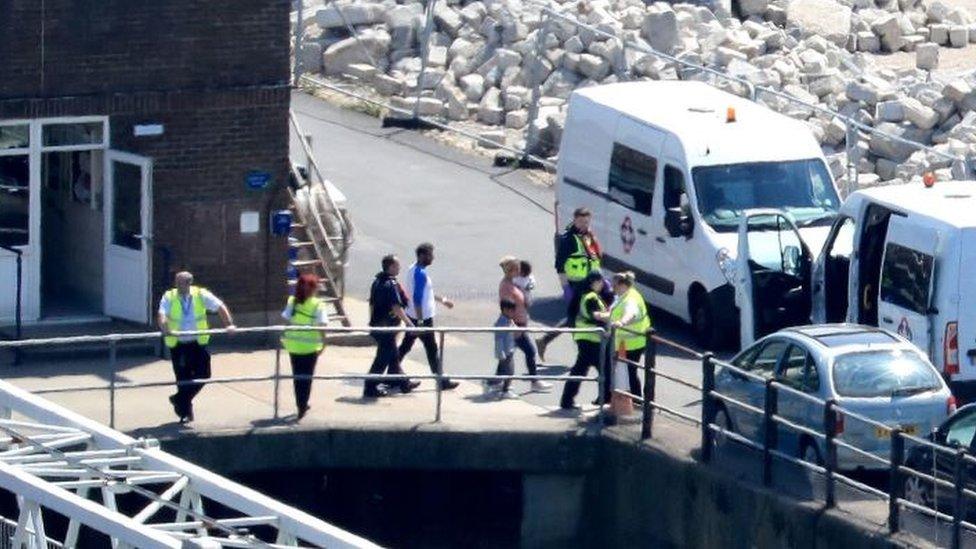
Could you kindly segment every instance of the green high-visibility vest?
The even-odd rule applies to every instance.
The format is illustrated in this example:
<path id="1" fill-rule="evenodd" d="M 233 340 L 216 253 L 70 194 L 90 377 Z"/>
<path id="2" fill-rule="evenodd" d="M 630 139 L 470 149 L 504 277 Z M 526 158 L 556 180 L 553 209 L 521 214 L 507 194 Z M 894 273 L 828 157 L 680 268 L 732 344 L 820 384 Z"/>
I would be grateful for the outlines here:
<path id="1" fill-rule="evenodd" d="M 167 291 L 166 295 L 169 299 L 168 326 L 171 332 L 180 331 L 183 317 L 182 300 L 177 289 L 173 288 Z M 190 293 L 196 330 L 207 330 L 209 327 L 206 307 L 201 295 L 201 288 L 194 286 L 190 286 Z M 179 339 L 175 336 L 164 336 L 164 344 L 171 349 L 177 345 Z M 210 335 L 198 335 L 197 342 L 201 345 L 209 344 Z"/>
<path id="2" fill-rule="evenodd" d="M 646 345 L 646 332 L 651 326 L 651 320 L 644 299 L 635 288 L 630 288 L 626 293 L 619 297 L 611 308 L 610 317 L 612 321 L 620 320 L 623 316 L 628 303 L 632 303 L 637 307 L 639 314 L 621 329 L 617 330 L 614 348 L 618 350 L 622 347 L 627 351 L 643 349 Z"/>
<path id="3" fill-rule="evenodd" d="M 594 301 L 599 304 L 599 309 L 602 313 L 606 311 L 606 307 L 600 297 L 596 292 L 590 291 L 583 296 L 580 303 L 579 311 L 576 318 L 575 325 L 576 328 L 593 328 L 599 326 L 595 318 L 589 312 L 588 304 Z M 595 333 L 573 333 L 573 340 L 599 342 L 601 339 L 601 334 Z"/>
<path id="4" fill-rule="evenodd" d="M 292 354 L 301 355 L 314 354 L 320 352 L 324 347 L 320 332 L 305 330 L 301 331 L 293 330 L 286 330 L 283 335 L 282 342 L 286 351 Z M 309 297 L 302 303 L 295 303 L 294 296 L 288 298 L 288 305 L 292 307 L 292 314 L 289 325 L 296 326 L 313 326 L 318 316 L 318 310 L 321 302 L 319 298 Z"/>
<path id="5" fill-rule="evenodd" d="M 573 282 L 578 282 L 584 280 L 591 271 L 599 271 L 601 267 L 600 259 L 595 257 L 590 257 L 587 251 L 582 238 L 575 233 L 572 235 L 576 244 L 576 250 L 568 256 L 564 263 L 564 273 L 568 281 Z"/>

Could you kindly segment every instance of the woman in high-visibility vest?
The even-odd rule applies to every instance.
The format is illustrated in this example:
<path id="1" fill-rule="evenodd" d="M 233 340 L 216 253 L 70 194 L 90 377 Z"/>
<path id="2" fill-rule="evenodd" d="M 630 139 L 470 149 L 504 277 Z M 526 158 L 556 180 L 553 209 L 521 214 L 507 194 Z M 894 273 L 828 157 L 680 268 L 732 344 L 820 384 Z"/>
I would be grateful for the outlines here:
<path id="1" fill-rule="evenodd" d="M 646 332 L 651 326 L 651 319 L 645 302 L 642 296 L 634 286 L 635 276 L 633 272 L 625 271 L 614 275 L 612 279 L 613 290 L 616 297 L 608 313 L 602 315 L 604 319 L 609 321 L 613 327 L 617 328 L 614 348 L 618 357 L 624 357 L 633 362 L 639 362 L 646 346 Z M 641 385 L 637 373 L 637 366 L 627 363 L 630 394 L 641 395 Z M 609 402 L 610 394 L 609 388 L 612 384 L 608 383 L 604 396 Z M 612 369 L 607 374 L 608 379 L 612 379 Z"/>
<path id="2" fill-rule="evenodd" d="M 602 327 L 607 323 L 600 318 L 606 318 L 607 308 L 600 295 L 604 285 L 603 275 L 597 271 L 592 271 L 585 277 L 586 291 L 581 297 L 574 327 L 580 329 Z M 570 372 L 570 376 L 582 376 L 586 375 L 590 367 L 599 368 L 602 333 L 573 333 L 573 338 L 576 343 L 578 352 L 576 361 Z M 572 410 L 578 408 L 574 401 L 580 387 L 580 381 L 571 380 L 566 382 L 564 388 L 560 402 L 560 407 L 565 410 Z"/>
<path id="3" fill-rule="evenodd" d="M 297 281 L 294 294 L 288 300 L 282 316 L 291 326 L 325 326 L 328 322 L 328 316 L 323 303 L 317 296 L 319 281 L 315 275 L 302 274 Z M 286 330 L 282 337 L 282 344 L 290 356 L 294 376 L 313 376 L 318 357 L 324 348 L 324 332 L 309 330 Z M 310 408 L 308 404 L 312 383 L 312 379 L 293 379 L 298 419 L 302 419 Z"/>

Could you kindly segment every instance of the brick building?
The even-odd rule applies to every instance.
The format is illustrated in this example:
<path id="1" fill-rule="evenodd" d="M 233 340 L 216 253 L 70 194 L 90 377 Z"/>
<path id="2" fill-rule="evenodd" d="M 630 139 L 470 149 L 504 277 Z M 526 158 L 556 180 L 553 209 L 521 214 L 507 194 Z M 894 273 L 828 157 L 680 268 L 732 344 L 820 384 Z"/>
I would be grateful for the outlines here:
<path id="1" fill-rule="evenodd" d="M 23 318 L 27 321 L 73 317 L 110 316 L 146 323 L 172 272 L 184 267 L 196 273 L 198 281 L 223 296 L 242 321 L 265 322 L 265 312 L 279 306 L 285 287 L 286 240 L 269 234 L 269 213 L 285 206 L 288 169 L 289 51 L 289 0 L 0 0 L 0 127 L 0 244 L 23 251 Z M 14 253 L 0 248 L 0 323 L 12 319 L 16 292 Z"/>

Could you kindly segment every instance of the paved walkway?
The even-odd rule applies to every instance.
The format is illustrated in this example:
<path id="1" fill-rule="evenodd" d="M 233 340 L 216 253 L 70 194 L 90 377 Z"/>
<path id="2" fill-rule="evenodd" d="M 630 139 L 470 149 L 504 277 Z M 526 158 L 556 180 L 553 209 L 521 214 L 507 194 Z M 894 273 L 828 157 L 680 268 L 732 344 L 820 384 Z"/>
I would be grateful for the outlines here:
<path id="1" fill-rule="evenodd" d="M 126 432 L 151 433 L 158 436 L 173 436 L 182 431 L 208 432 L 229 429 L 235 430 L 297 424 L 291 380 L 282 380 L 278 388 L 278 419 L 275 419 L 275 383 L 271 381 L 238 382 L 208 385 L 195 400 L 195 422 L 180 426 L 167 398 L 174 390 L 171 386 L 122 388 L 125 384 L 173 382 L 170 361 L 140 354 L 119 357 L 116 378 L 115 427 Z M 362 400 L 362 382 L 358 380 L 318 380 L 314 382 L 310 413 L 301 422 L 303 428 L 361 425 L 414 425 L 432 423 L 435 417 L 436 395 L 433 381 L 427 380 L 413 393 L 370 401 Z M 568 415 L 556 409 L 529 403 L 520 399 L 499 401 L 485 396 L 479 383 L 464 380 L 456 390 L 443 392 L 442 424 L 455 429 L 556 430 L 574 429 L 597 410 L 593 406 L 581 416 Z M 78 359 L 53 358 L 49 360 L 35 359 L 8 371 L 6 380 L 31 391 L 80 387 L 108 387 L 111 377 L 108 359 L 101 357 Z M 215 337 L 212 362 L 213 378 L 272 376 L 276 370 L 276 352 L 268 349 L 250 351 L 221 346 L 222 341 Z M 332 346 L 321 356 L 317 371 L 319 375 L 361 374 L 367 372 L 374 355 L 373 346 Z M 100 389 L 46 394 L 46 398 L 105 424 L 110 424 L 110 390 Z M 447 336 L 446 345 L 453 356 L 485 355 L 483 375 L 493 373 L 489 344 L 474 348 L 466 339 Z M 429 369 L 418 341 L 417 348 L 403 364 L 408 374 L 428 374 Z M 365 304 L 351 299 L 349 309 L 358 325 L 365 314 Z M 280 353 L 280 371 L 287 376 L 291 371 L 287 354 Z M 529 382 L 515 381 L 512 388 L 517 393 L 528 394 Z M 561 391 L 562 383 L 555 383 L 553 391 Z"/>

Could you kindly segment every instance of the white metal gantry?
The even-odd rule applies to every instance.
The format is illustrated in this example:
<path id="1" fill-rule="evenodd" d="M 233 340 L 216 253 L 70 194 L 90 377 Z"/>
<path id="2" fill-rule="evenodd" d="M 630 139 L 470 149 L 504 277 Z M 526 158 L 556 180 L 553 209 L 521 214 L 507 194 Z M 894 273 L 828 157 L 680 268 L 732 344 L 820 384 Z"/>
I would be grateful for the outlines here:
<path id="1" fill-rule="evenodd" d="M 155 440 L 135 439 L 0 380 L 0 489 L 15 494 L 20 511 L 12 541 L 12 548 L 47 549 L 52 533 L 45 529 L 44 515 L 56 513 L 69 519 L 64 539 L 50 540 L 69 548 L 77 547 L 82 525 L 109 537 L 112 548 L 311 547 L 347 548 L 376 547 L 373 543 L 163 451 Z M 272 533 L 273 542 L 264 542 L 247 530 L 255 528 Z M 119 509 L 117 496 L 128 493 L 124 507 Z M 206 514 L 218 510 L 220 518 Z"/>

